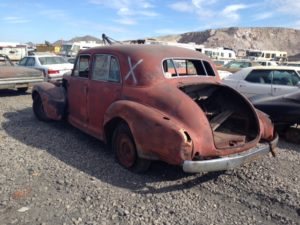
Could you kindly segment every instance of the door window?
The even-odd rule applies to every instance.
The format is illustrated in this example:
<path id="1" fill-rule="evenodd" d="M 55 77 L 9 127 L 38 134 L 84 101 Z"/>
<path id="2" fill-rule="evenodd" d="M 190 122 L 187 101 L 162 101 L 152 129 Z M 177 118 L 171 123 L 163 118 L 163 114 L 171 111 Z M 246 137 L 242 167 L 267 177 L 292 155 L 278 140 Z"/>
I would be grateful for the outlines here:
<path id="1" fill-rule="evenodd" d="M 21 59 L 19 63 L 19 65 L 24 66 L 26 65 L 26 62 L 28 58 L 26 57 L 22 59 Z"/>
<path id="2" fill-rule="evenodd" d="M 35 64 L 35 58 L 31 57 L 29 57 L 26 62 L 26 66 L 34 66 Z"/>
<path id="3" fill-rule="evenodd" d="M 291 70 L 274 70 L 273 73 L 273 84 L 279 85 L 296 86 L 300 79 L 296 72 Z"/>
<path id="4" fill-rule="evenodd" d="M 111 57 L 110 66 L 109 79 L 107 80 L 114 82 L 120 82 L 120 71 L 119 64 L 116 58 L 115 57 Z"/>
<path id="5" fill-rule="evenodd" d="M 271 84 L 272 76 L 272 71 L 270 70 L 252 70 L 245 79 L 247 81 L 252 83 L 267 84 Z"/>
<path id="6" fill-rule="evenodd" d="M 92 79 L 95 80 L 100 80 L 104 81 L 108 80 L 109 70 L 109 55 L 96 55 L 94 59 L 94 63 Z"/>
<path id="7" fill-rule="evenodd" d="M 89 73 L 89 69 L 90 57 L 89 55 L 80 55 L 77 60 L 73 75 L 76 76 L 86 78 L 88 78 Z"/>
<path id="8" fill-rule="evenodd" d="M 92 79 L 95 80 L 105 81 L 114 82 L 120 82 L 120 67 L 117 59 L 113 56 L 108 55 L 104 54 L 100 54 L 95 56 L 94 60 L 93 71 Z"/>

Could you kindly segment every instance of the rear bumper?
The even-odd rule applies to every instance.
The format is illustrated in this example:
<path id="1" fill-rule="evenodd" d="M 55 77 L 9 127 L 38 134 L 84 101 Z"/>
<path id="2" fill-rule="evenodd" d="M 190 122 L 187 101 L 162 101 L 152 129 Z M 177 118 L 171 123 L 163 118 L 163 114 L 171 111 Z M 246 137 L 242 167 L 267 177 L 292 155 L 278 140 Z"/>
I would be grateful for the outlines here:
<path id="1" fill-rule="evenodd" d="M 252 148 L 247 151 L 232 155 L 220 158 L 208 160 L 196 161 L 184 161 L 183 166 L 183 170 L 188 173 L 208 172 L 219 171 L 227 170 L 236 168 L 244 164 L 249 161 L 273 151 L 276 146 L 277 146 L 278 140 L 278 135 L 276 135 L 276 137 L 269 143 L 262 144 L 256 147 Z"/>
<path id="2" fill-rule="evenodd" d="M 36 84 L 44 81 L 44 78 L 42 77 L 26 77 L 24 78 L 12 78 L 0 79 L 0 89 L 17 88 L 31 87 L 32 86 Z"/>

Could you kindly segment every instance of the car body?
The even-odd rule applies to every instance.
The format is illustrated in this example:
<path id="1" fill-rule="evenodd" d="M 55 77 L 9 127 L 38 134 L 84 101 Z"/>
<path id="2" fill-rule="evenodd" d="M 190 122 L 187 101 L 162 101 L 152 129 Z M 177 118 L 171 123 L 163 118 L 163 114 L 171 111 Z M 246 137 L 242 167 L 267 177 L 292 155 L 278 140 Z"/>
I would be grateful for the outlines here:
<path id="1" fill-rule="evenodd" d="M 63 75 L 63 74 L 67 73 L 71 71 L 74 65 L 70 63 L 65 60 L 62 56 L 58 56 L 54 54 L 48 54 L 42 53 L 44 54 L 37 54 L 25 57 L 20 60 L 19 65 L 22 66 L 39 69 L 39 70 L 43 71 L 45 78 L 47 81 L 56 80 L 61 80 Z"/>
<path id="2" fill-rule="evenodd" d="M 258 63 L 262 66 L 278 66 L 277 62 L 275 61 L 255 61 Z"/>
<path id="3" fill-rule="evenodd" d="M 262 67 L 253 67 L 245 68 L 223 79 L 223 83 L 235 89 L 241 93 L 249 97 L 257 95 L 262 95 L 277 96 L 287 94 L 299 90 L 300 72 L 299 74 L 300 69 L 296 67 L 286 67 L 282 66 L 268 67 Z"/>
<path id="4" fill-rule="evenodd" d="M 292 62 L 288 62 L 284 63 L 285 66 L 298 67 L 300 67 L 300 61 L 294 61 Z"/>
<path id="5" fill-rule="evenodd" d="M 135 171 L 143 171 L 147 169 L 151 160 L 161 160 L 170 164 L 183 166 L 183 170 L 187 172 L 193 172 L 225 170 L 237 167 L 252 158 L 272 151 L 276 144 L 277 140 L 271 121 L 262 113 L 256 110 L 247 99 L 231 88 L 221 84 L 217 72 L 209 58 L 196 51 L 172 46 L 152 45 L 114 45 L 81 51 L 77 57 L 72 74 L 64 77 L 61 86 L 50 83 L 44 83 L 35 86 L 32 93 L 33 103 L 33 110 L 37 118 L 41 120 L 60 120 L 64 118 L 74 126 L 112 146 L 114 152 L 119 163 L 126 168 Z"/>
<path id="6" fill-rule="evenodd" d="M 15 66 L 11 61 L 7 55 L 0 54 L 0 89 L 5 89 L 14 88 L 18 90 L 20 92 L 26 92 L 28 88 L 39 82 L 43 82 L 44 81 L 44 77 L 41 71 L 35 70 L 37 69 L 32 69 L 28 68 Z"/>
<path id="7" fill-rule="evenodd" d="M 258 62 L 247 60 L 234 60 L 220 67 L 218 67 L 216 68 L 220 71 L 227 71 L 231 73 L 234 73 L 244 68 L 256 66 L 261 66 Z"/>
<path id="8" fill-rule="evenodd" d="M 269 115 L 273 122 L 277 127 L 279 131 L 284 131 L 291 126 L 296 124 L 299 125 L 300 123 L 300 89 L 299 91 L 288 94 L 277 96 L 259 96 L 251 98 L 250 99 L 254 106 L 265 113 Z"/>

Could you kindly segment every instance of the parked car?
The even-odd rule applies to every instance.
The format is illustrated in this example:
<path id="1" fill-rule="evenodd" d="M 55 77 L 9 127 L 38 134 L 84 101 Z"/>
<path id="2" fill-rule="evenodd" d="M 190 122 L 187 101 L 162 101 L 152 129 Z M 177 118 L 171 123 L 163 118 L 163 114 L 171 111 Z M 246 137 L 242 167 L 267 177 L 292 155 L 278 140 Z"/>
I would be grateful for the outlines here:
<path id="1" fill-rule="evenodd" d="M 32 86 L 37 83 L 39 82 L 43 82 L 44 78 L 42 72 L 35 69 L 33 69 L 22 67 L 15 66 L 11 61 L 7 55 L 1 54 L 0 55 L 0 89 L 5 89 L 14 88 L 18 90 L 20 92 L 26 92 L 30 86 Z"/>
<path id="2" fill-rule="evenodd" d="M 259 96 L 250 98 L 255 107 L 269 115 L 272 120 L 280 131 L 284 131 L 291 126 L 296 124 L 299 125 L 300 123 L 300 89 L 299 91 L 284 95 L 271 97 L 269 96 Z"/>
<path id="3" fill-rule="evenodd" d="M 63 74 L 67 73 L 71 71 L 74 65 L 66 61 L 63 57 L 55 55 L 56 54 L 37 54 L 35 55 L 27 56 L 21 59 L 19 63 L 20 66 L 24 66 L 38 69 L 42 71 L 43 71 L 45 77 L 47 81 L 56 80 L 61 80 L 63 75 Z"/>
<path id="4" fill-rule="evenodd" d="M 249 97 L 257 95 L 263 95 L 276 96 L 285 94 L 300 90 L 299 88 L 300 86 L 300 69 L 298 68 L 278 66 L 272 67 L 262 67 L 253 67 L 245 68 L 240 71 L 228 76 L 227 78 L 223 79 L 223 83 L 235 89 L 241 93 Z"/>
<path id="5" fill-rule="evenodd" d="M 262 66 L 278 66 L 277 62 L 273 61 L 254 61 L 260 64 Z"/>
<path id="6" fill-rule="evenodd" d="M 32 93 L 33 103 L 33 111 L 37 118 L 44 121 L 65 119 L 74 126 L 110 145 L 115 153 L 116 159 L 123 167 L 136 172 L 145 171 L 149 167 L 151 160 L 161 160 L 170 164 L 182 166 L 184 171 L 189 172 L 215 171 L 231 169 L 239 166 L 247 161 L 272 151 L 277 144 L 278 138 L 274 131 L 271 121 L 262 113 L 256 110 L 248 100 L 233 89 L 221 84 L 218 75 L 209 58 L 196 51 L 172 46 L 152 45 L 116 45 L 80 51 L 70 76 L 64 76 L 62 84 L 44 83 L 35 86 Z"/>
<path id="7" fill-rule="evenodd" d="M 284 63 L 285 66 L 298 67 L 300 68 L 300 62 L 298 61 L 294 61 L 292 62 L 288 62 Z"/>
<path id="8" fill-rule="evenodd" d="M 219 67 L 217 67 L 217 69 L 223 71 L 227 71 L 231 73 L 234 73 L 244 68 L 256 66 L 261 66 L 258 62 L 247 60 L 235 60 L 228 63 L 223 66 Z"/>

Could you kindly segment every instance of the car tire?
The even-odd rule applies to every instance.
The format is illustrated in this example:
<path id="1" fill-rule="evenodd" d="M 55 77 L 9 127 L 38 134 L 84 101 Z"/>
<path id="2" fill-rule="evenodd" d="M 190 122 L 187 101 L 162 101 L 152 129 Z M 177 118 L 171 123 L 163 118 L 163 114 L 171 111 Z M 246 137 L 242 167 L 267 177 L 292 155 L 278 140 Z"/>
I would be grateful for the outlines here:
<path id="1" fill-rule="evenodd" d="M 127 124 L 123 123 L 120 123 L 116 129 L 115 129 L 112 140 L 112 149 L 115 155 L 115 157 L 118 163 L 125 168 L 133 172 L 138 173 L 143 173 L 147 171 L 149 169 L 151 162 L 150 160 L 140 158 L 137 153 L 136 146 L 132 135 L 130 129 Z"/>
<path id="2" fill-rule="evenodd" d="M 17 88 L 17 91 L 20 93 L 26 93 L 26 92 L 28 89 L 28 87 L 25 87 L 21 88 Z"/>
<path id="3" fill-rule="evenodd" d="M 34 113 L 37 118 L 38 119 L 42 121 L 47 122 L 51 120 L 46 116 L 43 105 L 42 100 L 39 94 L 36 94 L 33 99 L 33 107 L 32 105 Z"/>

